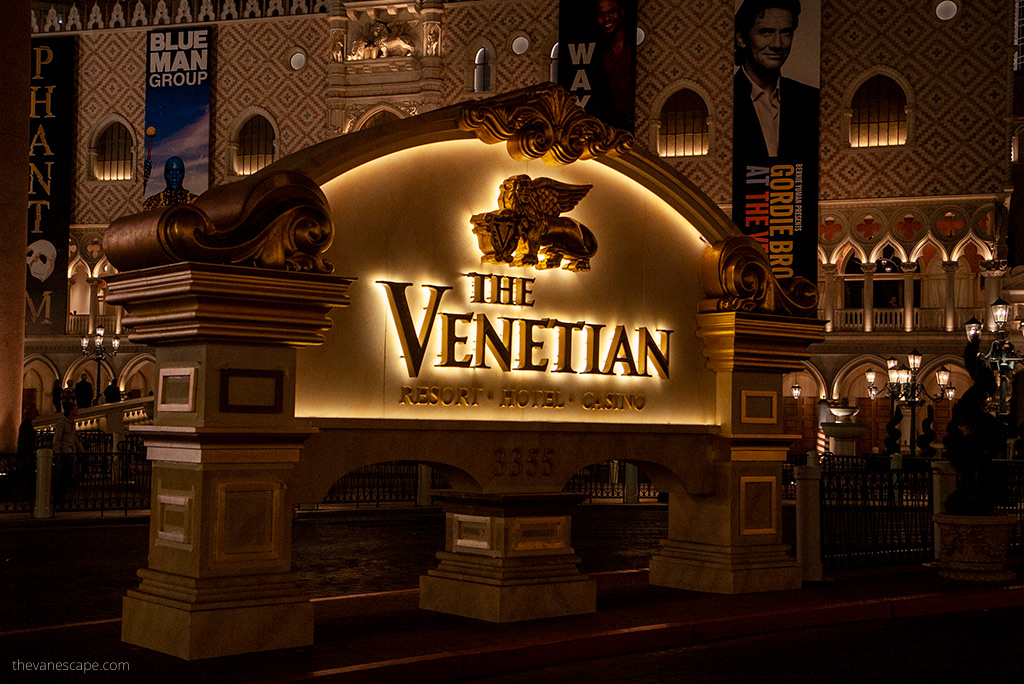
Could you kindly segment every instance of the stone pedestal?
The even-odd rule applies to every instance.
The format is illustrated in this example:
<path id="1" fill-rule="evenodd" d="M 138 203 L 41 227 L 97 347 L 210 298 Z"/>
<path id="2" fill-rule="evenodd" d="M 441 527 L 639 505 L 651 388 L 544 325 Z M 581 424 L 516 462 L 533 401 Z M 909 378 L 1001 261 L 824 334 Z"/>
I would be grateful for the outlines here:
<path id="1" fill-rule="evenodd" d="M 822 422 L 821 427 L 829 441 L 829 449 L 835 456 L 856 456 L 856 440 L 863 436 L 867 430 L 867 426 L 850 422 Z"/>
<path id="2" fill-rule="evenodd" d="M 782 373 L 800 369 L 807 344 L 821 339 L 822 321 L 747 312 L 698 313 L 698 335 L 704 339 L 708 366 L 717 373 L 717 407 L 722 434 L 714 440 L 708 456 L 713 474 L 713 486 L 700 493 L 689 491 L 671 492 L 669 500 L 669 536 L 650 560 L 650 583 L 691 590 L 730 594 L 793 589 L 801 587 L 801 571 L 788 546 L 782 543 L 781 514 L 782 469 L 790 444 L 800 436 L 784 433 L 780 406 L 783 396 Z"/>
<path id="3" fill-rule="evenodd" d="M 671 493 L 669 501 L 669 538 L 664 540 L 650 562 L 650 584 L 707 592 L 733 594 L 801 588 L 800 568 L 781 539 L 781 462 L 724 462 L 716 465 L 716 494 L 708 496 L 691 496 L 685 493 Z"/>
<path id="4" fill-rule="evenodd" d="M 290 570 L 292 507 L 287 488 L 302 446 L 314 430 L 294 419 L 296 346 L 318 343 L 331 322 L 325 316 L 333 306 L 346 303 L 348 280 L 326 276 L 203 264 L 182 263 L 118 274 L 110 279 L 108 301 L 126 306 L 133 339 L 156 345 L 157 380 L 154 424 L 131 429 L 144 439 L 153 468 L 148 567 L 139 571 L 140 584 L 123 599 L 122 640 L 188 660 L 313 644 L 313 606 L 298 592 Z"/>
<path id="5" fill-rule="evenodd" d="M 796 497 L 797 511 L 796 515 L 797 557 L 801 570 L 802 581 L 823 581 L 824 575 L 821 554 L 821 525 L 820 492 L 822 469 L 817 465 L 795 466 Z"/>
<path id="6" fill-rule="evenodd" d="M 37 449 L 36 457 L 35 501 L 33 512 L 33 518 L 53 518 L 53 492 L 52 483 L 53 461 L 53 450 L 46 448 Z"/>
<path id="7" fill-rule="evenodd" d="M 211 429 L 152 425 L 136 430 L 145 439 L 153 465 L 153 478 L 148 568 L 139 570 L 140 587 L 128 591 L 123 601 L 122 640 L 189 660 L 313 644 L 313 606 L 297 590 L 290 569 L 292 513 L 286 485 L 309 430 L 275 431 Z"/>
<path id="8" fill-rule="evenodd" d="M 420 608 L 494 622 L 508 622 L 596 612 L 596 583 L 577 569 L 578 558 L 571 547 L 571 509 L 584 499 L 580 494 L 516 495 L 461 493 L 435 493 L 435 499 L 441 502 L 446 514 L 446 533 L 445 550 L 438 553 L 439 567 L 420 578 Z"/>

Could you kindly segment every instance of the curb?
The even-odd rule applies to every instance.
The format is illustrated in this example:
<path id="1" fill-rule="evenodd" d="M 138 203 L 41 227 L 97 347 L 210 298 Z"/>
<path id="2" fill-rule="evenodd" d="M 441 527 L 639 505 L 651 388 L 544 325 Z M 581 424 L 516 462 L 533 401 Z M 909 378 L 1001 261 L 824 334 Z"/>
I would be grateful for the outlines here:
<path id="1" fill-rule="evenodd" d="M 571 636 L 559 639 L 515 643 L 486 648 L 446 651 L 417 656 L 314 671 L 275 681 L 314 681 L 350 684 L 397 682 L 446 682 L 532 669 L 600 657 L 609 657 L 812 627 L 826 627 L 847 623 L 916 617 L 946 613 L 978 612 L 990 609 L 1024 607 L 1024 584 L 958 594 L 929 594 L 841 603 L 815 608 L 805 608 L 709 619 L 657 624 Z"/>

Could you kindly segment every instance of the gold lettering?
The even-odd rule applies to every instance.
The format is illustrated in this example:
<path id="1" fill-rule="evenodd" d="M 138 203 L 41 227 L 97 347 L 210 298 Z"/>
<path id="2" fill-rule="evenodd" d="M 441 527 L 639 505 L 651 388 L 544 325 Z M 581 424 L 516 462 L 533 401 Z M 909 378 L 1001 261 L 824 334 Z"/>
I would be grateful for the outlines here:
<path id="1" fill-rule="evenodd" d="M 534 350 L 543 348 L 543 341 L 538 342 L 533 339 L 534 329 L 538 327 L 547 328 L 546 320 L 538 320 L 520 319 L 518 357 L 515 370 L 542 371 L 546 370 L 549 361 L 545 358 L 539 363 L 533 362 Z"/>
<path id="2" fill-rule="evenodd" d="M 503 331 L 500 338 L 485 315 L 477 314 L 475 319 L 477 324 L 476 334 L 475 363 L 473 367 L 478 368 L 491 368 L 486 363 L 485 355 L 488 349 L 503 371 L 509 371 L 511 364 L 511 341 L 512 323 L 508 319 L 500 318 L 503 323 Z"/>
<path id="3" fill-rule="evenodd" d="M 461 336 L 456 333 L 456 323 L 461 322 L 471 323 L 473 317 L 473 313 L 458 314 L 442 313 L 441 317 L 444 322 L 442 338 L 442 351 L 441 360 L 438 366 L 443 367 L 460 367 L 467 368 L 471 366 L 473 356 L 467 355 L 460 359 L 455 359 L 456 352 L 455 345 L 460 344 L 466 344 L 468 336 Z"/>
<path id="4" fill-rule="evenodd" d="M 29 163 L 30 173 L 29 195 L 35 194 L 36 179 L 46 195 L 49 195 L 51 191 L 51 174 L 53 162 L 45 161 L 46 173 L 45 177 L 35 163 Z"/>
<path id="5" fill-rule="evenodd" d="M 44 88 L 37 86 L 30 87 L 30 118 L 54 118 L 52 111 L 52 94 L 56 86 L 51 85 Z M 42 115 L 37 114 L 38 106 L 41 104 L 45 106 Z M 45 94 L 41 96 L 36 92 L 42 89 L 45 90 Z"/>
<path id="6" fill-rule="evenodd" d="M 53 156 L 53 153 L 47 142 L 44 128 L 42 124 L 39 124 L 38 128 L 30 146 L 30 156 L 35 154 L 35 147 L 42 145 L 44 150 L 43 155 Z"/>
<path id="7" fill-rule="evenodd" d="M 663 348 L 653 342 L 653 337 L 647 327 L 641 327 L 639 331 L 639 360 L 640 364 L 639 375 L 650 377 L 647 367 L 647 362 L 651 361 L 659 375 L 662 379 L 669 380 L 669 343 L 672 330 L 656 329 L 661 334 L 663 342 Z"/>
<path id="8" fill-rule="evenodd" d="M 445 293 L 453 288 L 449 286 L 422 285 L 430 291 L 428 304 L 418 331 L 413 323 L 410 309 L 405 290 L 413 284 L 400 282 L 376 281 L 385 287 L 393 319 L 399 338 L 410 377 L 417 377 L 421 367 L 424 354 L 441 301 Z"/>
<path id="9" fill-rule="evenodd" d="M 42 78 L 42 67 L 50 63 L 53 57 L 53 51 L 47 46 L 40 46 L 33 49 L 35 56 L 35 63 L 33 80 Z"/>
<path id="10" fill-rule="evenodd" d="M 51 295 L 52 291 L 45 291 L 42 296 L 39 306 L 35 305 L 27 291 L 25 294 L 25 298 L 30 318 L 32 323 L 38 323 L 40 315 L 42 315 L 42 323 L 47 324 L 51 323 L 50 317 L 51 309 Z"/>
<path id="11" fill-rule="evenodd" d="M 626 368 L 625 375 L 632 376 L 638 375 L 636 364 L 631 350 L 624 326 L 620 325 L 616 327 L 613 340 L 610 346 L 603 366 L 602 373 L 607 374 L 613 374 L 615 365 L 618 364 L 624 364 Z"/>
<path id="12" fill-rule="evenodd" d="M 585 327 L 587 331 L 586 348 L 586 353 L 588 361 L 587 369 L 582 372 L 588 374 L 601 374 L 606 372 L 600 370 L 599 360 L 601 331 L 605 326 L 601 324 L 585 323 Z"/>
<path id="13" fill-rule="evenodd" d="M 547 327 L 559 329 L 556 344 L 554 365 L 551 372 L 562 372 L 575 373 L 572 363 L 573 349 L 573 331 L 583 329 L 586 324 L 582 320 L 574 323 L 563 322 L 555 319 L 547 319 Z"/>
<path id="14" fill-rule="evenodd" d="M 38 233 L 42 233 L 41 227 L 42 209 L 45 208 L 49 208 L 50 204 L 48 201 L 42 200 L 31 200 L 28 202 L 29 206 L 29 213 L 32 214 L 33 210 L 35 214 L 34 221 L 33 234 Z"/>

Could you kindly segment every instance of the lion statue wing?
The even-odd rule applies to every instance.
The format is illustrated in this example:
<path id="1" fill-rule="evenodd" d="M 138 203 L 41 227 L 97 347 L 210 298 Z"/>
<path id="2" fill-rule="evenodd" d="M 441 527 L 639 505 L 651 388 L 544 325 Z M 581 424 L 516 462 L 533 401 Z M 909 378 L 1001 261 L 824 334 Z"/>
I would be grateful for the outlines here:
<path id="1" fill-rule="evenodd" d="M 564 183 L 550 178 L 542 177 L 533 181 L 535 206 L 543 215 L 554 216 L 570 211 L 583 199 L 592 187 L 592 185 L 576 185 Z"/>

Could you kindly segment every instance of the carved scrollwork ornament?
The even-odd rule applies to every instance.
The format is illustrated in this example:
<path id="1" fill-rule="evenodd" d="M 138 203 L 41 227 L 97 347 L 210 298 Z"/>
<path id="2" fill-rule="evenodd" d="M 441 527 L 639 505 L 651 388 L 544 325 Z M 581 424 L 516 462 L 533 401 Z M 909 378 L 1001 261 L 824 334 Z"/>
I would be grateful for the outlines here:
<path id="1" fill-rule="evenodd" d="M 773 274 L 765 252 L 755 240 L 746 236 L 737 236 L 708 247 L 702 256 L 700 264 L 700 278 L 706 299 L 701 301 L 698 308 L 701 313 L 738 311 L 810 317 L 816 314 L 817 291 L 815 285 L 805 278 L 800 277 L 790 278 L 785 288 Z"/>
<path id="2" fill-rule="evenodd" d="M 293 172 L 277 172 L 212 189 L 191 205 L 175 205 L 159 212 L 149 212 L 119 219 L 112 223 L 106 234 L 108 258 L 120 270 L 143 268 L 182 261 L 252 266 L 270 269 L 331 273 L 335 267 L 321 257 L 333 241 L 335 231 L 328 203 L 320 188 L 305 175 Z"/>
<path id="3" fill-rule="evenodd" d="M 576 99 L 554 83 L 546 83 L 533 86 L 479 103 L 466 104 L 460 113 L 458 124 L 460 129 L 474 132 L 480 140 L 488 144 L 505 142 L 510 156 L 518 161 L 540 159 L 552 166 L 563 165 L 608 154 L 622 154 L 630 148 L 634 140 L 632 134 L 610 126 L 587 114 L 576 103 Z"/>

